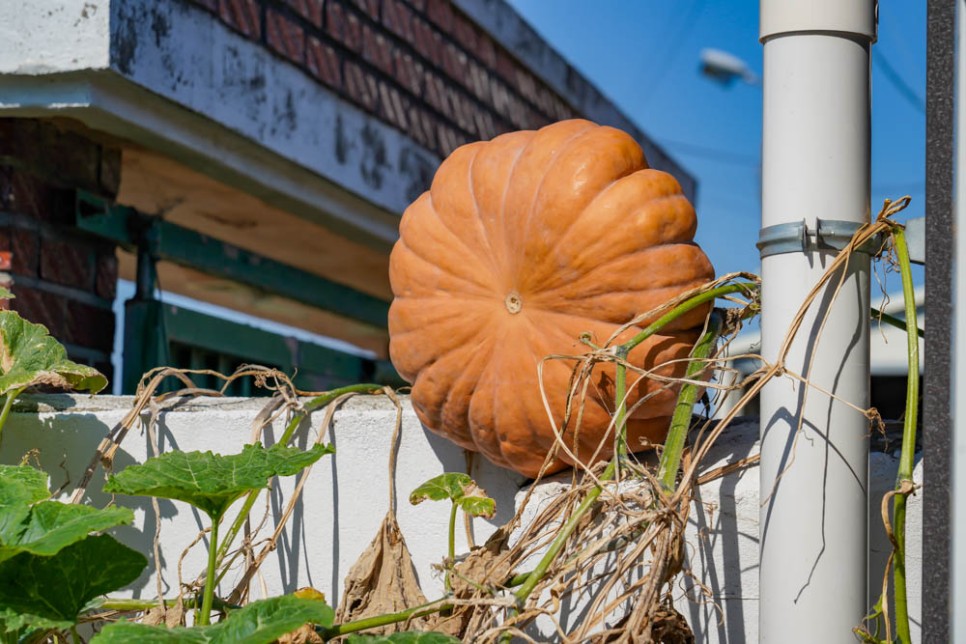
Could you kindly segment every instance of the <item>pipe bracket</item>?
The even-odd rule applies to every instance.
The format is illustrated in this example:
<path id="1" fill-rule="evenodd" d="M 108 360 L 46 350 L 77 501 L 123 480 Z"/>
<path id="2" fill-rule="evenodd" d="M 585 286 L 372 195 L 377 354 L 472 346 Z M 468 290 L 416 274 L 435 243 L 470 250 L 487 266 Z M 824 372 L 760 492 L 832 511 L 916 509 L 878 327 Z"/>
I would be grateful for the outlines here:
<path id="1" fill-rule="evenodd" d="M 846 247 L 855 233 L 863 224 L 851 221 L 817 219 L 817 229 L 810 229 L 804 220 L 774 225 L 762 228 L 756 246 L 759 250 L 761 258 L 779 254 L 829 250 L 839 251 Z M 877 235 L 861 246 L 858 251 L 874 256 L 881 246 L 881 238 Z"/>

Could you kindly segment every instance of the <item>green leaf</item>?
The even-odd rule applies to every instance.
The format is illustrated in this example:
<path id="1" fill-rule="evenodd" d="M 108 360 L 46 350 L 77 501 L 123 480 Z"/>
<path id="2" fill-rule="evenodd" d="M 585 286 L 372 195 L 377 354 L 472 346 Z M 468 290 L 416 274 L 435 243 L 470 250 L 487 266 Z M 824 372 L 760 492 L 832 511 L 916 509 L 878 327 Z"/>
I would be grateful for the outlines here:
<path id="1" fill-rule="evenodd" d="M 108 492 L 130 495 L 145 495 L 184 501 L 202 510 L 214 519 L 220 519 L 233 502 L 251 490 L 265 488 L 271 476 L 287 476 L 294 475 L 326 454 L 334 453 L 332 445 L 316 445 L 308 450 L 278 445 L 266 450 L 261 444 L 245 446 L 242 453 L 233 455 L 220 455 L 209 452 L 189 452 L 173 451 L 148 460 L 144 464 L 131 466 L 111 477 L 103 489 Z"/>
<path id="2" fill-rule="evenodd" d="M 46 327 L 24 320 L 17 312 L 4 310 L 0 314 L 0 394 L 17 391 L 29 386 L 42 384 L 67 389 L 97 393 L 107 385 L 107 379 L 94 368 L 68 361 L 65 348 L 50 336 Z"/>
<path id="3" fill-rule="evenodd" d="M 115 508 L 99 509 L 88 506 L 74 505 L 48 500 L 47 475 L 41 471 L 25 466 L 0 466 L 0 563 L 22 552 L 28 552 L 42 556 L 54 555 L 63 548 L 85 538 L 91 533 L 133 521 L 133 512 L 126 508 Z"/>
<path id="4" fill-rule="evenodd" d="M 6 300 L 15 299 L 15 295 L 9 290 L 3 287 L 0 287 L 0 300 Z"/>
<path id="5" fill-rule="evenodd" d="M 49 630 L 53 629 L 64 630 L 73 626 L 76 620 L 51 619 L 29 614 L 22 614 L 8 608 L 0 608 L 0 632 L 5 634 L 16 633 L 22 629 L 26 632 L 38 630 Z"/>
<path id="6" fill-rule="evenodd" d="M 5 610 L 0 616 L 4 621 L 0 629 L 15 630 L 26 620 L 31 625 L 42 622 L 72 625 L 81 611 L 93 599 L 107 592 L 123 587 L 136 579 L 147 564 L 144 556 L 107 535 L 86 538 L 63 549 L 53 556 L 45 557 L 22 553 L 0 564 L 0 605 Z"/>
<path id="7" fill-rule="evenodd" d="M 153 626 L 124 622 L 108 625 L 92 640 L 92 644 L 127 644 L 131 642 L 166 644 L 267 644 L 307 623 L 328 627 L 333 624 L 334 610 L 321 600 L 301 598 L 289 595 L 254 602 L 243 608 L 231 612 L 226 620 L 211 626 L 169 629 L 163 626 Z"/>
<path id="8" fill-rule="evenodd" d="M 47 486 L 47 475 L 43 472 L 29 466 L 20 466 L 0 465 L 0 543 L 5 543 L 7 539 L 5 535 L 14 534 L 18 531 L 30 512 L 30 504 L 46 499 L 50 496 Z"/>
<path id="9" fill-rule="evenodd" d="M 0 465 L 0 489 L 11 486 L 23 488 L 31 499 L 29 503 L 50 498 L 48 487 L 48 477 L 46 473 L 28 465 L 13 466 L 9 465 Z"/>
<path id="10" fill-rule="evenodd" d="M 448 499 L 455 503 L 469 515 L 474 516 L 492 517 L 495 512 L 495 500 L 487 496 L 484 490 L 478 486 L 472 478 L 466 474 L 460 473 L 444 473 L 425 482 L 415 489 L 410 495 L 410 503 L 416 505 L 425 500 L 443 500 Z"/>
<path id="11" fill-rule="evenodd" d="M 406 631 L 408 632 L 400 632 L 382 636 L 360 635 L 351 635 L 347 639 L 345 644 L 459 644 L 460 640 L 442 633 L 430 632 Z"/>
<path id="12" fill-rule="evenodd" d="M 27 552 L 40 556 L 52 556 L 65 547 L 86 538 L 90 533 L 102 531 L 121 524 L 130 524 L 133 520 L 133 511 L 128 508 L 112 507 L 101 509 L 88 506 L 68 504 L 52 501 L 45 501 L 31 507 L 29 514 L 19 526 L 11 526 L 10 532 L 0 532 L 0 563 L 22 552 Z"/>

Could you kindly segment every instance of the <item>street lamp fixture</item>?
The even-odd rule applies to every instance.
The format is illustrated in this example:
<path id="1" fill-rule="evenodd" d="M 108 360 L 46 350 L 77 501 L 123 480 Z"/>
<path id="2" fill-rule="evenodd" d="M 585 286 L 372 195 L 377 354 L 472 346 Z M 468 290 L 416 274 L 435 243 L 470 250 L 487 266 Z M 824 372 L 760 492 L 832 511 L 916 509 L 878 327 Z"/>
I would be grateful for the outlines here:
<path id="1" fill-rule="evenodd" d="M 737 80 L 750 85 L 760 84 L 760 78 L 749 67 L 745 61 L 725 51 L 714 49 L 703 49 L 700 54 L 700 70 L 703 75 L 725 87 L 730 87 Z"/>

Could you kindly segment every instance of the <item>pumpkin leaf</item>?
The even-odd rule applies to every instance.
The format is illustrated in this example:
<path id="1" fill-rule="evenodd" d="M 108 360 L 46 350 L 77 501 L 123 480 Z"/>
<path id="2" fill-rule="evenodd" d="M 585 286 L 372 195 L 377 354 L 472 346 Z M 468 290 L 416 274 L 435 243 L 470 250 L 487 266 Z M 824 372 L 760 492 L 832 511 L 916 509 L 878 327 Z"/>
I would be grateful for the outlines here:
<path id="1" fill-rule="evenodd" d="M 0 563 L 22 552 L 27 552 L 39 556 L 52 556 L 67 546 L 86 538 L 91 532 L 97 532 L 122 524 L 130 524 L 133 520 L 133 511 L 128 508 L 112 507 L 100 509 L 89 506 L 67 504 L 54 501 L 44 501 L 30 508 L 29 515 L 18 525 L 10 525 L 7 532 L 0 532 Z"/>
<path id="2" fill-rule="evenodd" d="M 207 513 L 212 519 L 220 519 L 231 504 L 249 491 L 267 487 L 270 477 L 294 475 L 326 454 L 335 453 L 332 445 L 316 445 L 307 450 L 279 445 L 266 449 L 260 444 L 245 446 L 241 454 L 221 455 L 210 452 L 190 452 L 172 451 L 150 459 L 143 464 L 130 466 L 118 474 L 111 476 L 103 489 L 107 492 L 129 495 L 144 495 L 184 501 Z"/>
<path id="3" fill-rule="evenodd" d="M 67 504 L 48 500 L 47 474 L 28 466 L 0 466 L 0 563 L 22 552 L 27 552 L 40 556 L 49 556 L 55 554 L 68 545 L 84 539 L 91 533 L 133 521 L 133 512 L 129 509 L 116 507 L 101 509 L 88 506 Z"/>
<path id="4" fill-rule="evenodd" d="M 30 504 L 49 498 L 49 492 L 47 486 L 47 474 L 30 466 L 20 466 L 0 465 L 0 544 L 8 542 L 6 535 L 14 534 L 30 513 Z"/>
<path id="5" fill-rule="evenodd" d="M 328 627 L 333 623 L 334 611 L 323 601 L 287 595 L 253 602 L 242 608 L 231 612 L 226 619 L 215 625 L 190 628 L 181 627 L 171 628 L 126 622 L 120 622 L 108 625 L 92 640 L 92 644 L 127 644 L 131 642 L 150 644 L 267 644 L 307 623 Z"/>
<path id="6" fill-rule="evenodd" d="M 70 626 L 89 602 L 102 594 L 122 587 L 135 580 L 148 563 L 144 556 L 107 535 L 86 538 L 64 548 L 54 555 L 45 557 L 23 552 L 0 564 L 0 604 L 3 608 L 0 618 L 0 630 L 17 630 L 26 623 L 32 626 L 43 624 Z"/>
<path id="7" fill-rule="evenodd" d="M 459 506 L 463 511 L 472 516 L 492 517 L 495 512 L 495 500 L 487 496 L 485 490 L 479 487 L 471 477 L 463 473 L 444 473 L 425 482 L 415 489 L 410 495 L 410 503 L 414 505 L 418 504 L 425 500 L 443 500 L 448 499 Z"/>
<path id="8" fill-rule="evenodd" d="M 354 635 L 350 636 L 346 639 L 347 644 L 459 644 L 460 640 L 448 635 L 442 633 L 434 632 L 405 631 L 391 634 L 378 636 L 364 635 Z"/>
<path id="9" fill-rule="evenodd" d="M 15 299 L 15 295 L 11 291 L 4 287 L 0 287 L 0 300 L 6 300 Z"/>
<path id="10" fill-rule="evenodd" d="M 0 634 L 14 634 L 22 631 L 23 633 L 40 630 L 49 630 L 53 629 L 62 630 L 69 628 L 74 624 L 74 620 L 51 619 L 29 614 L 22 614 L 8 608 L 0 608 Z"/>
<path id="11" fill-rule="evenodd" d="M 70 361 L 63 346 L 52 337 L 45 326 L 24 320 L 17 312 L 4 310 L 0 312 L 0 394 L 18 391 L 30 386 L 43 384 L 60 388 L 97 393 L 106 387 L 107 379 L 94 368 Z"/>

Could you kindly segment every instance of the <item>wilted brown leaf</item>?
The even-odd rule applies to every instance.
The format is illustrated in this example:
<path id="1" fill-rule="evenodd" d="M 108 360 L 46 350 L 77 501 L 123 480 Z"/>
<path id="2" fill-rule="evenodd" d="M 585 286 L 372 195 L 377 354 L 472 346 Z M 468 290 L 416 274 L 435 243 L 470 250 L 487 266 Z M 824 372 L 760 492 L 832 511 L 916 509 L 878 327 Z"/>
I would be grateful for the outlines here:
<path id="1" fill-rule="evenodd" d="M 351 569 L 345 580 L 343 596 L 336 614 L 336 622 L 341 623 L 376 615 L 397 612 L 423 604 L 427 601 L 420 588 L 409 551 L 394 515 L 391 511 L 385 517 L 376 536 Z M 419 628 L 426 621 L 421 618 L 367 631 L 372 634 L 386 634 Z"/>

